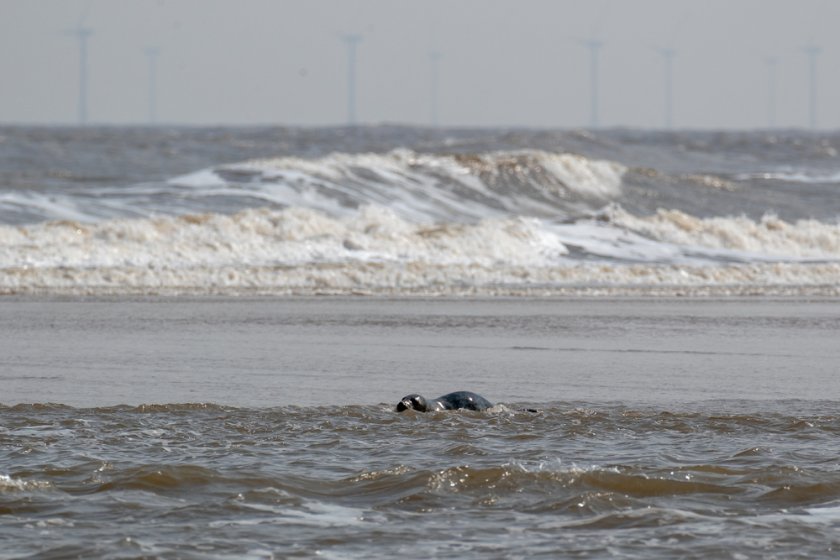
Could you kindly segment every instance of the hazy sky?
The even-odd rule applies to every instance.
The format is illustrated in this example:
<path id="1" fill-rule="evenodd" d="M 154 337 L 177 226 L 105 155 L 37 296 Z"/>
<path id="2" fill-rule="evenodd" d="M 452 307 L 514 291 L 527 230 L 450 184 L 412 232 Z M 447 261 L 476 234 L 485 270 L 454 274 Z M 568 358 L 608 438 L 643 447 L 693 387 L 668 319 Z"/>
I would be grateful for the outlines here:
<path id="1" fill-rule="evenodd" d="M 438 119 L 441 125 L 561 127 L 587 126 L 590 121 L 590 55 L 583 41 L 592 37 L 605 42 L 599 53 L 599 123 L 604 126 L 661 127 L 665 124 L 665 62 L 657 48 L 673 48 L 673 122 L 676 127 L 715 128 L 765 128 L 771 120 L 768 57 L 776 57 L 775 125 L 787 127 L 809 126 L 809 59 L 803 48 L 813 43 L 823 48 L 817 59 L 817 121 L 820 128 L 840 127 L 840 32 L 840 0 L 0 0 L 0 123 L 74 123 L 78 121 L 79 75 L 79 41 L 66 31 L 81 24 L 94 30 L 88 42 L 89 77 L 88 114 L 91 123 L 141 123 L 149 121 L 149 67 L 145 47 L 157 48 L 157 121 L 192 124 L 272 124 L 317 125 L 340 124 L 347 121 L 347 50 L 341 36 L 352 32 L 364 35 L 357 52 L 357 113 L 360 123 L 431 123 L 431 51 L 438 51 Z"/>

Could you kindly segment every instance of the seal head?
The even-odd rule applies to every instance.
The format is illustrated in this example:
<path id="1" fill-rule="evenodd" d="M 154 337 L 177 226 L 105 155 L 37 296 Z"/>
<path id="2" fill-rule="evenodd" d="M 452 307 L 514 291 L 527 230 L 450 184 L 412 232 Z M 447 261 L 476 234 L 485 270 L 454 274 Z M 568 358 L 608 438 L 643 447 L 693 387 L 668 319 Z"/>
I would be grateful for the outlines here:
<path id="1" fill-rule="evenodd" d="M 402 398 L 396 406 L 396 412 L 402 412 L 409 409 L 424 412 L 428 411 L 428 404 L 426 399 L 422 396 L 418 394 L 411 394 Z"/>

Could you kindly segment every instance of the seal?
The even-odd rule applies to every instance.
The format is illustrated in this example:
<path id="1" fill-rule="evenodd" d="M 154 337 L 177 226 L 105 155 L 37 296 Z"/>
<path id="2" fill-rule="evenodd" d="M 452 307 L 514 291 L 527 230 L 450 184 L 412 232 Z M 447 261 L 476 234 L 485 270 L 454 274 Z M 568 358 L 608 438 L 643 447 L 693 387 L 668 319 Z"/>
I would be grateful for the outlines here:
<path id="1" fill-rule="evenodd" d="M 431 400 L 427 399 L 421 395 L 415 394 L 411 394 L 402 398 L 395 408 L 396 412 L 401 412 L 410 409 L 421 412 L 464 409 L 468 410 L 481 411 L 486 410 L 494 405 L 485 398 L 475 393 L 468 391 L 456 391 Z"/>

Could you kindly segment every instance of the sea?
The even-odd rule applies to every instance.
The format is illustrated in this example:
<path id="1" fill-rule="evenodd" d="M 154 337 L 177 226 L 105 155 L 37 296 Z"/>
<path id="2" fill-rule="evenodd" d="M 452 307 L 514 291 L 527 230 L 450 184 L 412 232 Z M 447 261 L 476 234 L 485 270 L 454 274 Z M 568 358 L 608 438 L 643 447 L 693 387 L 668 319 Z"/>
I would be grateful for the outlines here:
<path id="1" fill-rule="evenodd" d="M 0 127 L 0 292 L 7 294 L 134 295 L 168 294 L 279 295 L 332 294 L 421 295 L 703 294 L 836 295 L 840 268 L 840 157 L 840 134 L 799 132 L 706 132 L 486 130 L 446 130 L 386 126 L 378 127 L 309 129 L 265 128 L 86 128 Z"/>
<path id="2" fill-rule="evenodd" d="M 441 557 L 486 558 L 835 558 L 840 541 L 840 132 L 722 131 L 447 129 L 384 125 L 322 128 L 249 127 L 0 126 L 0 558 L 219 559 Z M 488 411 L 396 412 L 393 406 L 407 393 L 436 397 L 455 390 L 475 390 L 495 404 Z"/>

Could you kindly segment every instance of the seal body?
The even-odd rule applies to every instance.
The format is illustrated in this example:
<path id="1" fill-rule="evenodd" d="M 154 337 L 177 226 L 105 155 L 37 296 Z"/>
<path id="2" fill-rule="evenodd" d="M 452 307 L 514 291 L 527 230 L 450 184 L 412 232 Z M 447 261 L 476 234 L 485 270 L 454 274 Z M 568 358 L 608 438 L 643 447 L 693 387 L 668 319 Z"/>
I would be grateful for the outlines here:
<path id="1" fill-rule="evenodd" d="M 415 394 L 404 396 L 396 406 L 396 411 L 401 412 L 405 410 L 412 409 L 421 412 L 464 409 L 468 410 L 481 411 L 486 410 L 494 405 L 485 398 L 475 393 L 468 391 L 456 391 L 431 400 L 427 399 L 421 395 Z"/>

